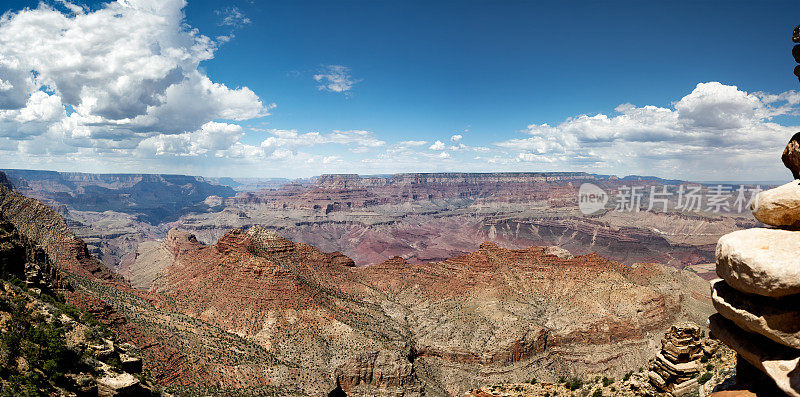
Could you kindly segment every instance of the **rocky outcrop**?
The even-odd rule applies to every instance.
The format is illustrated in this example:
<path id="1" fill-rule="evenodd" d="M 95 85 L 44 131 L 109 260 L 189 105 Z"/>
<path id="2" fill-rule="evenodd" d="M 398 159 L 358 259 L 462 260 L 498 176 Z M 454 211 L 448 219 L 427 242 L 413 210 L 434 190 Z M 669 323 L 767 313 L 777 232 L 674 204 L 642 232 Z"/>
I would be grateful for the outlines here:
<path id="1" fill-rule="evenodd" d="M 800 295 L 794 295 L 782 298 L 774 298 L 743 293 L 733 288 L 722 280 L 716 280 L 712 286 L 712 298 L 714 305 L 718 312 L 741 328 L 747 331 L 760 334 L 778 343 L 795 348 L 800 349 L 800 299 Z"/>
<path id="2" fill-rule="evenodd" d="M 719 314 L 714 314 L 709 320 L 709 327 L 711 332 L 724 343 L 737 352 L 739 360 L 745 360 L 757 369 L 764 372 L 786 395 L 796 396 L 800 395 L 800 383 L 797 379 L 798 373 L 797 367 L 800 362 L 800 351 L 775 343 L 760 335 L 746 332 L 737 327 L 736 324 Z"/>
<path id="3" fill-rule="evenodd" d="M 629 267 L 593 254 L 577 256 L 549 247 L 532 247 L 522 250 L 504 249 L 491 242 L 482 243 L 476 252 L 418 266 L 398 256 L 377 265 L 358 268 L 344 254 L 324 253 L 309 245 L 293 242 L 268 229 L 231 230 L 214 245 L 189 250 L 176 256 L 152 285 L 160 298 L 153 302 L 160 308 L 198 318 L 253 341 L 282 362 L 299 363 L 299 377 L 289 378 L 276 369 L 264 380 L 276 385 L 296 385 L 312 395 L 339 387 L 350 395 L 416 395 L 423 390 L 438 390 L 454 396 L 485 382 L 529 377 L 534 367 L 537 376 L 555 378 L 562 373 L 623 373 L 648 361 L 641 348 L 676 320 L 693 317 L 693 312 L 710 313 L 710 303 L 699 299 L 706 283 L 695 276 L 696 287 L 678 287 L 681 271 L 651 264 Z"/>
<path id="4" fill-rule="evenodd" d="M 731 286 L 742 292 L 772 297 L 781 297 L 800 293 L 800 258 L 797 254 L 800 250 L 800 232 L 794 231 L 760 228 L 755 228 L 733 232 L 722 237 L 718 242 L 716 254 L 717 274 Z"/>
<path id="5" fill-rule="evenodd" d="M 704 353 L 700 329 L 696 324 L 688 323 L 680 323 L 672 326 L 661 341 L 662 349 L 656 356 L 650 367 L 649 378 L 651 383 L 662 392 L 667 392 L 672 396 L 683 396 L 694 390 L 698 386 L 697 377 L 700 371 L 700 360 Z"/>
<path id="6" fill-rule="evenodd" d="M 783 163 L 791 172 L 794 179 L 800 179 L 800 133 L 797 133 L 792 137 L 784 150 L 781 158 Z"/>
<path id="7" fill-rule="evenodd" d="M 718 313 L 709 318 L 711 332 L 738 353 L 738 360 L 750 363 L 739 367 L 744 368 L 752 367 L 766 375 L 782 392 L 795 397 L 800 396 L 800 309 L 797 303 L 800 297 L 800 231 L 757 228 L 733 232 L 720 238 L 716 250 L 717 273 L 723 280 L 714 282 L 712 289 L 712 298 Z M 757 218 L 768 225 L 784 228 L 795 226 L 795 219 L 800 219 L 800 210 L 793 204 L 796 187 L 796 181 L 781 187 L 763 192 L 759 197 L 754 208 Z M 783 161 L 797 179 L 800 156 L 796 134 L 784 150 Z M 743 372 L 736 377 L 751 377 Z"/>
<path id="8" fill-rule="evenodd" d="M 12 184 L 5 173 L 1 172 L 0 173 L 0 186 L 10 190 L 14 188 Z"/>
<path id="9" fill-rule="evenodd" d="M 15 395 L 143 396 L 157 395 L 132 374 L 142 373 L 142 362 L 133 346 L 126 344 L 117 345 L 97 322 L 96 317 L 89 315 L 67 304 L 58 292 L 73 295 L 72 291 L 61 289 L 63 274 L 53 263 L 45 251 L 22 234 L 0 212 L 0 330 L 4 341 L 0 349 L 0 381 L 4 394 Z M 7 281 L 15 278 L 25 281 L 25 289 Z"/>
<path id="10" fill-rule="evenodd" d="M 177 257 L 187 252 L 195 250 L 201 247 L 202 245 L 196 238 L 194 234 L 174 228 L 169 230 L 165 239 L 164 240 L 164 248 L 174 256 L 172 257 Z"/>

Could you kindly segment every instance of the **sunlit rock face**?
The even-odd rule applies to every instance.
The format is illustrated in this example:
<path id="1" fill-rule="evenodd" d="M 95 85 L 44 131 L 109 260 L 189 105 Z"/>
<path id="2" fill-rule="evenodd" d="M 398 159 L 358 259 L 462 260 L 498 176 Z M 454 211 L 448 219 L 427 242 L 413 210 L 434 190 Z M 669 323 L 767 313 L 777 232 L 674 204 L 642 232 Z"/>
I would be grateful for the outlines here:
<path id="1" fill-rule="evenodd" d="M 418 266 L 396 257 L 370 267 L 353 267 L 352 260 L 339 253 L 325 253 L 309 245 L 291 242 L 274 232 L 256 226 L 248 230 L 230 230 L 215 245 L 195 247 L 176 256 L 174 262 L 163 269 L 151 288 L 161 296 L 158 307 L 198 318 L 249 339 L 285 362 L 301 363 L 302 387 L 309 391 L 331 391 L 338 385 L 350 395 L 417 394 L 434 388 L 456 396 L 484 383 L 529 377 L 531 368 L 544 379 L 569 370 L 581 373 L 620 372 L 643 365 L 662 332 L 679 319 L 701 320 L 711 309 L 708 300 L 697 299 L 707 287 L 705 281 L 689 273 L 649 263 L 629 267 L 593 254 L 576 256 L 544 246 L 511 251 L 486 241 L 473 253 Z M 270 382 L 289 382 L 276 374 Z"/>

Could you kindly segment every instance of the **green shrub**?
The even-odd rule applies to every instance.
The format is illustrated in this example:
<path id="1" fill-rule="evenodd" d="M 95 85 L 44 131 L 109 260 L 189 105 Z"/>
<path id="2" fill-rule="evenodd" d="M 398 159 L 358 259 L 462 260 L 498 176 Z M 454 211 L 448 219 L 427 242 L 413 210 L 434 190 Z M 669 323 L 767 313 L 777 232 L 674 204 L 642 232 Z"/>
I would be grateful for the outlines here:
<path id="1" fill-rule="evenodd" d="M 602 397 L 603 395 L 602 390 L 599 388 L 598 388 L 593 392 L 592 397 Z"/>
<path id="2" fill-rule="evenodd" d="M 698 383 L 703 384 L 704 384 L 709 381 L 712 377 L 712 374 L 710 372 L 706 372 L 698 378 Z"/>
<path id="3" fill-rule="evenodd" d="M 611 378 L 603 377 L 602 382 L 603 386 L 606 387 L 615 382 L 614 378 Z"/>
<path id="4" fill-rule="evenodd" d="M 120 369 L 122 368 L 122 364 L 119 358 L 115 356 L 113 356 L 106 360 L 106 363 L 111 366 L 115 368 Z"/>
<path id="5" fill-rule="evenodd" d="M 582 380 L 577 378 L 573 378 L 573 379 L 565 383 L 565 387 L 570 390 L 573 391 L 579 389 L 583 386 L 583 382 Z"/>

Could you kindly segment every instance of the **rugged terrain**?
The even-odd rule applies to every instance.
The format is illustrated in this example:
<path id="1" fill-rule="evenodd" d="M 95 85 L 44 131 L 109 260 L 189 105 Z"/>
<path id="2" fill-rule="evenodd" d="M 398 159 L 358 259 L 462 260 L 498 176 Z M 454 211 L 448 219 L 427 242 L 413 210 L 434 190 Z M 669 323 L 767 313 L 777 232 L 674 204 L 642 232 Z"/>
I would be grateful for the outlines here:
<path id="1" fill-rule="evenodd" d="M 59 291 L 69 290 L 69 284 L 62 279 L 63 274 L 51 260 L 49 254 L 34 241 L 19 231 L 13 223 L 0 214 L 0 363 L 0 392 L 4 395 L 80 395 L 84 396 L 101 395 L 158 395 L 142 370 L 142 363 L 136 347 L 130 344 L 117 342 L 113 331 L 97 321 L 93 315 L 65 302 L 63 295 Z"/>
<path id="2" fill-rule="evenodd" d="M 236 389 L 259 393 L 317 395 L 341 388 L 351 395 L 458 395 L 486 384 L 524 381 L 532 377 L 551 382 L 562 376 L 621 375 L 648 363 L 664 330 L 678 320 L 701 322 L 712 311 L 708 296 L 708 283 L 691 272 L 657 264 L 624 264 L 593 253 L 575 256 L 566 250 L 548 245 L 519 248 L 525 240 L 501 240 L 497 227 L 483 231 L 501 243 L 484 242 L 467 254 L 412 264 L 398 255 L 371 266 L 359 267 L 349 256 L 285 238 L 273 229 L 257 226 L 228 230 L 213 244 L 206 244 L 191 231 L 170 230 L 161 241 L 139 245 L 125 269 L 134 288 L 92 256 L 83 240 L 75 236 L 59 213 L 37 201 L 0 186 L 0 212 L 26 236 L 48 254 L 64 285 L 67 302 L 86 310 L 116 331 L 119 338 L 138 347 L 145 367 L 155 381 L 179 393 L 226 393 Z M 330 212 L 329 216 L 350 216 L 355 210 Z M 435 201 L 405 204 L 415 209 Z M 211 208 L 227 201 L 210 198 Z M 390 211 L 397 204 L 377 204 Z M 459 226 L 458 216 L 452 219 L 454 229 Z M 219 212 L 231 214 L 227 206 Z"/>
<path id="3" fill-rule="evenodd" d="M 249 229 L 228 231 L 215 245 L 202 245 L 189 233 L 173 230 L 149 257 L 163 265 L 155 276 L 136 281 L 141 288 L 149 285 L 157 309 L 179 313 L 212 324 L 262 348 L 276 359 L 270 371 L 238 365 L 239 378 L 271 384 L 295 384 L 310 395 L 340 386 L 352 395 L 392 395 L 396 393 L 424 393 L 428 395 L 457 395 L 487 382 L 537 377 L 544 380 L 575 374 L 623 373 L 647 362 L 661 331 L 681 318 L 699 321 L 710 312 L 706 282 L 691 273 L 653 264 L 626 266 L 593 254 L 574 257 L 564 250 L 546 246 L 511 251 L 486 242 L 476 252 L 439 262 L 413 265 L 398 257 L 377 265 L 355 268 L 353 260 L 337 252 L 325 253 L 307 244 L 293 242 L 258 226 Z M 237 386 L 231 379 L 219 379 L 229 387 Z M 297 368 L 287 375 L 282 366 Z"/>

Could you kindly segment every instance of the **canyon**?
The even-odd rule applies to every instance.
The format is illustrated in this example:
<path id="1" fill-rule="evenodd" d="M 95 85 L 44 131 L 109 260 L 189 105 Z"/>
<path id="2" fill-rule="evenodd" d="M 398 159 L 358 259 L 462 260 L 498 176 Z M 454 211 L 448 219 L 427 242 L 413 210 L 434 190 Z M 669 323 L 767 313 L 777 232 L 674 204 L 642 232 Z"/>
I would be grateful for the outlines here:
<path id="1" fill-rule="evenodd" d="M 91 227 L 82 221 L 100 213 L 53 205 L 54 209 L 5 186 L 0 187 L 0 211 L 23 235 L 42 248 L 59 272 L 66 301 L 92 313 L 140 352 L 145 370 L 155 382 L 177 392 L 223 394 L 242 389 L 291 395 L 317 395 L 340 389 L 353 396 L 404 395 L 453 396 L 491 383 L 601 374 L 622 374 L 645 365 L 657 349 L 659 338 L 677 321 L 702 322 L 713 310 L 708 295 L 708 283 L 694 272 L 674 266 L 640 262 L 630 254 L 623 262 L 592 252 L 571 252 L 563 246 L 583 244 L 578 228 L 598 236 L 583 250 L 600 249 L 618 253 L 661 240 L 670 257 L 694 261 L 690 254 L 678 255 L 675 247 L 703 253 L 701 245 L 653 234 L 623 240 L 627 231 L 620 232 L 621 215 L 602 214 L 582 220 L 553 216 L 549 222 L 512 220 L 531 213 L 553 211 L 570 199 L 575 184 L 592 177 L 599 184 L 621 183 L 580 174 L 533 175 L 526 184 L 548 184 L 538 198 L 540 207 L 535 209 L 513 177 L 497 177 L 498 185 L 482 191 L 467 179 L 459 189 L 415 186 L 413 177 L 408 188 L 387 187 L 364 177 L 381 189 L 414 191 L 410 199 L 399 193 L 374 202 L 369 189 L 357 194 L 364 202 L 332 200 L 331 194 L 345 195 L 355 177 L 333 178 L 324 185 L 318 180 L 262 192 L 203 199 L 210 212 L 183 214 L 178 221 L 154 225 L 108 239 L 121 239 L 135 232 L 143 236 L 117 265 L 107 266 L 91 254 L 97 252 L 77 234 Z M 673 231 L 690 230 L 703 237 L 722 225 L 730 228 L 748 220 L 722 215 L 706 225 L 689 218 L 673 225 Z M 641 222 L 665 222 L 681 214 L 655 214 Z M 349 233 L 354 233 L 342 249 L 329 249 Z M 319 222 L 298 219 L 303 213 L 322 218 Z M 296 236 L 319 240 L 320 245 L 298 241 Z M 292 224 L 309 227 L 291 236 Z M 358 251 L 360 235 L 371 245 Z M 559 238 L 563 244 L 534 244 Z M 383 234 L 377 245 L 368 233 Z M 288 196 L 280 206 L 271 198 Z M 159 239 L 155 231 L 171 226 Z M 450 185 L 453 175 L 439 177 Z M 445 225 L 453 232 L 435 233 Z M 214 219 L 210 227 L 197 220 Z M 361 252 L 356 259 L 344 251 Z M 458 191 L 476 189 L 464 197 Z M 284 220 L 269 224 L 263 219 Z"/>
<path id="2" fill-rule="evenodd" d="M 175 227 L 192 232 L 200 242 L 211 245 L 231 229 L 262 225 L 292 240 L 348 255 L 360 266 L 376 264 L 398 255 L 413 264 L 438 261 L 477 250 L 482 241 L 492 241 L 508 248 L 558 245 L 579 255 L 594 252 L 628 265 L 638 262 L 657 262 L 680 268 L 688 266 L 711 278 L 713 274 L 701 266 L 713 262 L 715 240 L 725 233 L 761 224 L 747 212 L 614 211 L 609 209 L 586 217 L 578 210 L 578 186 L 592 182 L 612 195 L 626 186 L 640 186 L 644 192 L 650 187 L 674 189 L 681 181 L 635 176 L 623 178 L 583 173 L 398 174 L 374 176 L 328 175 L 298 180 L 243 178 L 209 178 L 155 175 L 107 175 L 8 170 L 11 179 L 22 193 L 43 201 L 63 215 L 76 234 L 88 244 L 90 252 L 110 268 L 130 279 L 130 268 L 137 268 L 136 258 L 166 237 L 168 231 Z M 646 193 L 641 202 L 643 209 L 649 205 Z M 169 203 L 159 207 L 161 200 Z"/>

